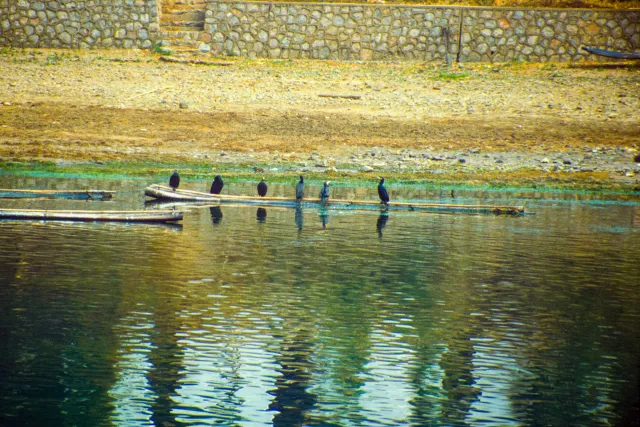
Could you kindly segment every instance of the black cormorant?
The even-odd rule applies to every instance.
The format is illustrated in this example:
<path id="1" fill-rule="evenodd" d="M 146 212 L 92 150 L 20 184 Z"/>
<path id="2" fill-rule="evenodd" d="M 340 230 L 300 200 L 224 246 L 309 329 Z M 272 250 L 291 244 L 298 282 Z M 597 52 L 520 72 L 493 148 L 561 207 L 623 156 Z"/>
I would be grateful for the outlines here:
<path id="1" fill-rule="evenodd" d="M 322 200 L 324 203 L 330 196 L 330 192 L 329 185 L 330 181 L 325 181 L 322 189 L 319 196 Z"/>
<path id="2" fill-rule="evenodd" d="M 382 203 L 386 205 L 387 205 L 390 199 L 387 191 L 384 185 L 384 178 L 380 178 L 380 181 L 378 187 L 378 194 Z"/>
<path id="3" fill-rule="evenodd" d="M 258 194 L 261 198 L 262 197 L 266 196 L 267 192 L 267 185 L 264 181 L 264 178 L 262 178 L 262 179 L 258 185 L 257 188 Z"/>
<path id="4" fill-rule="evenodd" d="M 210 193 L 213 194 L 220 194 L 222 189 L 224 185 L 223 181 L 220 175 L 216 175 L 210 189 Z"/>
<path id="5" fill-rule="evenodd" d="M 176 169 L 174 171 L 170 178 L 169 183 L 170 187 L 175 191 L 179 186 L 180 182 L 180 177 Z"/>
<path id="6" fill-rule="evenodd" d="M 304 187 L 305 187 L 304 183 L 303 176 L 300 176 L 300 181 L 297 183 L 296 188 L 296 200 L 301 200 L 304 196 Z"/>

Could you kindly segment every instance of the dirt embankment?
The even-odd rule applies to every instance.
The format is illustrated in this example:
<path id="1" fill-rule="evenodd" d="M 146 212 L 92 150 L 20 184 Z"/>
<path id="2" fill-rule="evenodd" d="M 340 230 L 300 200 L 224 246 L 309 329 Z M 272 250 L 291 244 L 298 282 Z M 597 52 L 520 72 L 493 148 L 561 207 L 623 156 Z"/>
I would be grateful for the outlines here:
<path id="1" fill-rule="evenodd" d="M 343 63 L 324 61 L 264 61 L 235 59 L 230 66 L 165 63 L 147 53 L 134 51 L 80 52 L 39 51 L 9 51 L 0 56 L 0 160 L 7 161 L 64 160 L 74 162 L 152 161 L 184 165 L 191 163 L 267 168 L 274 172 L 345 173 L 377 172 L 398 177 L 437 179 L 441 176 L 456 176 L 463 180 L 504 179 L 526 175 L 534 179 L 592 180 L 634 186 L 640 169 L 633 159 L 640 149 L 640 64 L 527 65 L 517 64 L 485 64 L 448 68 L 426 63 Z"/>

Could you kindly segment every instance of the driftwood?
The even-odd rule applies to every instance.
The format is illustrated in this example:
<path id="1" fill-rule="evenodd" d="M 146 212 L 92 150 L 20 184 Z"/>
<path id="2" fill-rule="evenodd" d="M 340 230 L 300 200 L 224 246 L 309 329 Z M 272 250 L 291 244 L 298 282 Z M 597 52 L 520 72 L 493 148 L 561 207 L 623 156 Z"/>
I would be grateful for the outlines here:
<path id="1" fill-rule="evenodd" d="M 171 210 L 154 210 L 132 211 L 102 211 L 80 210 L 65 211 L 63 210 L 34 210 L 12 209 L 0 209 L 0 219 L 46 220 L 81 221 L 106 221 L 129 222 L 169 222 L 178 221 L 183 219 L 183 212 Z"/>
<path id="2" fill-rule="evenodd" d="M 487 213 L 517 215 L 524 214 L 524 206 L 497 206 L 440 204 L 413 202 L 391 202 L 385 206 L 378 201 L 370 200 L 352 200 L 330 199 L 324 202 L 318 198 L 304 198 L 300 203 L 293 198 L 225 195 L 219 195 L 189 190 L 174 190 L 170 187 L 154 184 L 145 189 L 145 195 L 160 200 L 169 200 L 179 202 L 227 203 L 271 206 L 294 207 L 321 207 L 337 209 L 347 209 L 356 207 L 372 209 L 393 210 L 418 211 L 449 213 Z"/>
<path id="3" fill-rule="evenodd" d="M 69 199 L 92 200 L 98 200 L 111 199 L 115 193 L 114 191 L 92 190 L 32 190 L 10 189 L 0 189 L 0 198 L 54 198 Z"/>
<path id="4" fill-rule="evenodd" d="M 357 100 L 361 99 L 361 95 L 351 95 L 331 94 L 320 94 L 317 96 L 327 98 L 340 98 Z"/>
<path id="5" fill-rule="evenodd" d="M 234 62 L 211 61 L 207 61 L 194 59 L 190 60 L 191 59 L 181 59 L 163 56 L 158 59 L 161 61 L 173 63 L 179 63 L 188 64 L 201 65 L 224 66 L 231 66 L 235 64 Z"/>

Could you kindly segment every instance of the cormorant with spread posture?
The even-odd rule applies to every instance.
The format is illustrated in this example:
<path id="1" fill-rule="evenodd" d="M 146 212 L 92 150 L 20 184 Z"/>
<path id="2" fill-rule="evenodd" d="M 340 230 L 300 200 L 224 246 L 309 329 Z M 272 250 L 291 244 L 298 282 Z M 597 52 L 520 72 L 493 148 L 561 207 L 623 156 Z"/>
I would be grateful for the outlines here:
<path id="1" fill-rule="evenodd" d="M 304 196 L 304 187 L 305 187 L 304 183 L 303 176 L 300 176 L 300 181 L 297 183 L 296 188 L 296 200 L 300 201 Z"/>
<path id="2" fill-rule="evenodd" d="M 330 181 L 325 181 L 322 189 L 319 196 L 322 200 L 323 204 L 330 196 L 330 192 L 329 185 Z"/>
<path id="3" fill-rule="evenodd" d="M 175 191 L 179 186 L 180 182 L 180 177 L 176 169 L 174 171 L 170 178 L 169 183 L 170 187 Z"/>
<path id="4" fill-rule="evenodd" d="M 216 175 L 210 189 L 210 193 L 213 194 L 220 194 L 222 189 L 224 185 L 223 181 L 220 175 Z"/>
<path id="5" fill-rule="evenodd" d="M 257 188 L 258 194 L 261 198 L 262 197 L 266 196 L 267 192 L 267 185 L 265 182 L 263 177 L 262 179 L 258 185 Z"/>
<path id="6" fill-rule="evenodd" d="M 384 178 L 380 178 L 380 181 L 378 187 L 378 194 L 382 203 L 386 205 L 387 205 L 390 199 L 387 191 L 384 185 Z"/>

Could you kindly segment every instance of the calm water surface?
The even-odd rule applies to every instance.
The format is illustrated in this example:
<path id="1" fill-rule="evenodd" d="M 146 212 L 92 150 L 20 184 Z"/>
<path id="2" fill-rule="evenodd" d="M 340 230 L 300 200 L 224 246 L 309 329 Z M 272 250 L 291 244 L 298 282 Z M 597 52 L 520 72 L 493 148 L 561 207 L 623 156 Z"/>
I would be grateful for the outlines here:
<path id="1" fill-rule="evenodd" d="M 169 426 L 173 425 L 286 426 L 520 426 L 605 426 L 638 424 L 640 335 L 640 203 L 591 200 L 585 196 L 539 194 L 458 192 L 455 203 L 524 204 L 536 214 L 518 217 L 392 213 L 385 217 L 374 211 L 329 211 L 231 206 L 189 208 L 181 225 L 0 221 L 0 425 L 69 426 Z M 0 200 L 0 207 L 68 209 L 144 209 L 143 182 L 90 181 L 0 177 L 0 188 L 101 188 L 119 191 L 113 202 L 35 201 Z M 391 197 L 445 202 L 436 191 L 390 188 Z M 334 188 L 335 197 L 375 198 L 375 189 Z M 225 190 L 239 195 L 254 191 L 250 186 L 229 183 Z M 293 195 L 293 186 L 271 186 L 270 194 Z M 204 190 L 209 183 L 182 183 L 185 188 Z"/>

